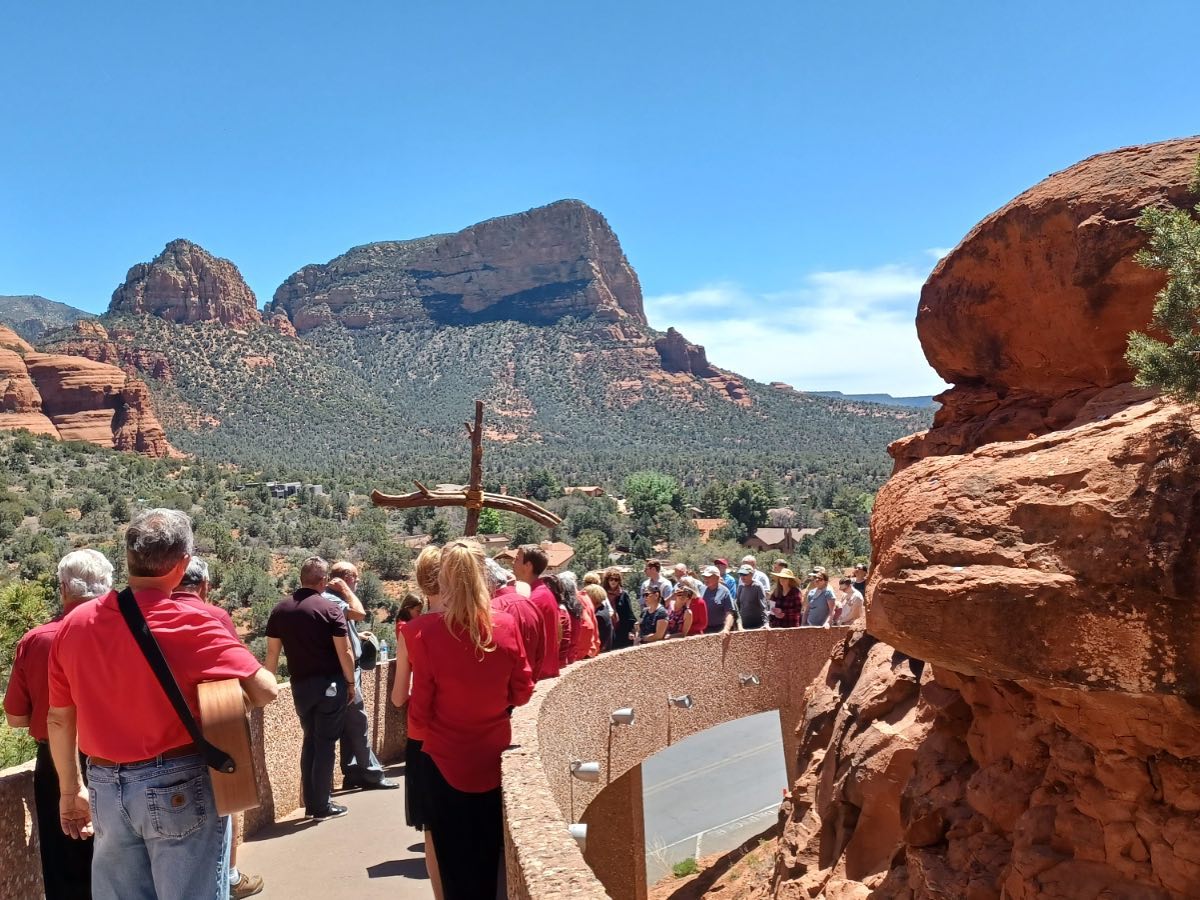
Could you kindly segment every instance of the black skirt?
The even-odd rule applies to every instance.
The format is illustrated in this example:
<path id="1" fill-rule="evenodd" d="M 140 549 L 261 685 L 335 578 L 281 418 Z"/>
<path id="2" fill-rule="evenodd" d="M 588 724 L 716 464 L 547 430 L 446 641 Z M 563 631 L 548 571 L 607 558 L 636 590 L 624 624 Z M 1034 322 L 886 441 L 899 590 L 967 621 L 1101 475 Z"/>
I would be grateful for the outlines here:
<path id="1" fill-rule="evenodd" d="M 423 751 L 422 746 L 423 742 L 409 737 L 406 742 L 404 775 L 405 783 L 405 812 L 407 824 L 416 830 L 423 831 L 428 819 L 429 797 L 428 768 L 433 765 L 431 760 Z"/>
<path id="2" fill-rule="evenodd" d="M 504 844 L 500 787 L 479 794 L 459 791 L 448 783 L 432 759 L 426 755 L 426 823 L 431 835 L 441 875 L 445 900 L 490 900 L 496 896 L 501 877 Z"/>

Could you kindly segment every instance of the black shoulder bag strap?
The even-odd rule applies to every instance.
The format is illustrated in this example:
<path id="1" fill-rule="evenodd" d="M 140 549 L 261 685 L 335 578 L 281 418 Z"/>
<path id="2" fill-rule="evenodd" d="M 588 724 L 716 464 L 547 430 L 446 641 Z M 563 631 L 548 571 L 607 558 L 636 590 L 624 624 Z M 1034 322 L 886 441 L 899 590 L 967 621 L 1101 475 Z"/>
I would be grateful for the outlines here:
<path id="1" fill-rule="evenodd" d="M 190 710 L 174 677 L 138 605 L 131 589 L 127 587 L 118 594 L 118 607 L 139 648 L 153 671 L 157 680 L 179 719 L 197 746 L 209 767 L 221 773 L 230 774 L 236 772 L 236 763 L 227 753 L 206 740 Z"/>

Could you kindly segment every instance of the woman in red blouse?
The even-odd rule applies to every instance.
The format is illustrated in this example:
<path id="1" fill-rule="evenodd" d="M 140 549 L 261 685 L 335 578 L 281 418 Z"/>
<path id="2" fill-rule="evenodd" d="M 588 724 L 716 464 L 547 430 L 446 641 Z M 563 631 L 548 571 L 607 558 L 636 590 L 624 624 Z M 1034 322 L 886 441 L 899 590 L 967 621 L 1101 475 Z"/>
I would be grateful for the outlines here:
<path id="1" fill-rule="evenodd" d="M 495 896 L 503 846 L 499 756 L 511 741 L 510 710 L 529 701 L 533 688 L 532 675 L 516 624 L 509 614 L 491 611 L 482 547 L 468 540 L 448 543 L 441 553 L 439 583 L 443 612 L 414 634 L 409 648 L 413 675 L 410 716 L 422 724 L 425 735 L 423 749 L 433 763 L 428 772 L 428 807 L 424 810 L 427 830 L 432 834 L 446 900 L 470 900 Z"/>
<path id="2" fill-rule="evenodd" d="M 394 665 L 395 672 L 391 701 L 398 709 L 407 703 L 411 695 L 411 661 L 409 647 L 416 639 L 416 635 L 434 619 L 442 614 L 439 580 L 441 548 L 430 544 L 422 550 L 415 562 L 415 576 L 418 586 L 428 600 L 428 612 L 397 624 L 396 655 Z M 405 753 L 405 811 L 407 824 L 419 831 L 425 831 L 424 840 L 427 869 L 435 898 L 442 900 L 441 880 L 431 833 L 425 830 L 426 823 L 428 771 L 433 764 L 423 750 L 424 729 L 422 723 L 412 716 L 412 704 L 408 704 L 407 739 Z"/>

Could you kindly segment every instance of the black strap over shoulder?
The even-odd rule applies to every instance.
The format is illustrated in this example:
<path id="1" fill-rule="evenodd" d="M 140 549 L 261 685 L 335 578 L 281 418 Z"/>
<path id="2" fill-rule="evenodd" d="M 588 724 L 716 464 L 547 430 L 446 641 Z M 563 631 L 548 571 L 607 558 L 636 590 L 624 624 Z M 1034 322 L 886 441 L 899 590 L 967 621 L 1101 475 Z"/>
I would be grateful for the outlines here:
<path id="1" fill-rule="evenodd" d="M 186 702 L 174 676 L 138 605 L 131 589 L 127 586 L 118 595 L 118 607 L 135 640 L 179 719 L 199 749 L 209 767 L 225 774 L 233 774 L 236 770 L 236 763 L 226 752 L 207 741 Z"/>

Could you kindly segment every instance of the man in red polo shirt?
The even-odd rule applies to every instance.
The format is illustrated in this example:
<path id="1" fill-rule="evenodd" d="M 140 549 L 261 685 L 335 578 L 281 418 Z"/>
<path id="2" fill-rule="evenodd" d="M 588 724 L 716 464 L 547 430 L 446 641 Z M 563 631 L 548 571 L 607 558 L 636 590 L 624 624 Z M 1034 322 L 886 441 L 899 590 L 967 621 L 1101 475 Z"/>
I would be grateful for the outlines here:
<path id="1" fill-rule="evenodd" d="M 34 776 L 34 793 L 45 897 L 49 900 L 88 900 L 91 895 L 92 844 L 90 840 L 75 840 L 65 835 L 59 824 L 59 785 L 48 743 L 47 716 L 49 702 L 48 661 L 53 641 L 61 626 L 63 616 L 82 603 L 108 593 L 112 588 L 113 565 L 96 550 L 82 549 L 67 554 L 58 564 L 58 580 L 63 613 L 50 622 L 32 629 L 17 644 L 9 683 L 4 697 L 4 707 L 9 727 L 27 728 L 38 744 Z"/>
<path id="2" fill-rule="evenodd" d="M 144 657 L 119 610 L 116 591 L 80 605 L 65 617 L 50 650 L 48 736 L 60 784 L 60 827 L 73 838 L 95 832 L 91 895 L 96 900 L 154 896 L 162 900 L 225 900 L 228 896 L 229 818 L 217 816 L 209 770 Z M 190 519 L 178 510 L 150 509 L 137 516 L 126 531 L 127 566 L 133 595 L 192 713 L 198 716 L 197 684 L 237 677 L 251 704 L 262 707 L 275 698 L 278 689 L 274 677 L 206 610 L 170 597 L 189 563 L 193 539 Z M 87 757 L 88 787 L 83 787 L 75 740 Z"/>
<path id="3" fill-rule="evenodd" d="M 543 648 L 541 652 L 540 665 L 536 668 L 531 667 L 535 682 L 547 678 L 556 677 L 560 674 L 559 655 L 560 627 L 558 603 L 553 593 L 539 578 L 548 566 L 548 559 L 544 550 L 535 543 L 519 547 L 514 559 L 513 569 L 516 580 L 530 586 L 529 598 L 541 618 L 543 625 Z M 532 660 L 536 653 L 526 648 L 527 656 Z"/>

